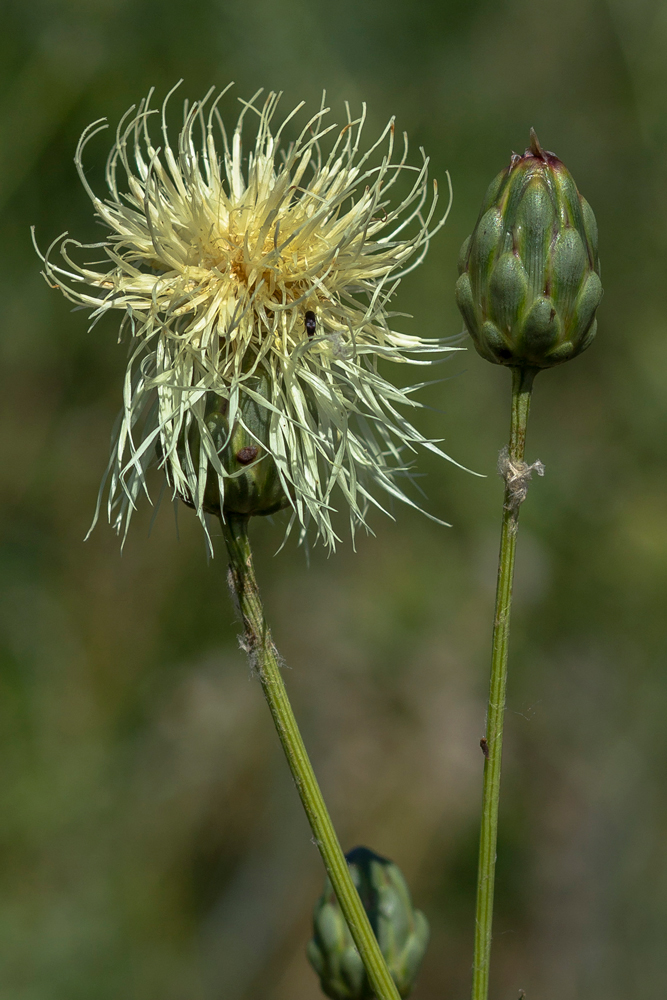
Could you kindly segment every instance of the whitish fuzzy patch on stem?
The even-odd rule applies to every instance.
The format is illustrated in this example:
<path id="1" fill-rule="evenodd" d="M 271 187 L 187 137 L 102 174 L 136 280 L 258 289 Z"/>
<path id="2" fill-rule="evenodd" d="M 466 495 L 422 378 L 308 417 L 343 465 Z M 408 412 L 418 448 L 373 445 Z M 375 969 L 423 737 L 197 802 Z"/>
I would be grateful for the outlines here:
<path id="1" fill-rule="evenodd" d="M 505 480 L 508 496 L 505 507 L 510 510 L 516 510 L 526 499 L 529 484 L 533 472 L 540 476 L 544 476 L 545 468 L 542 462 L 538 460 L 531 464 L 521 461 L 510 459 L 508 446 L 504 446 L 499 453 L 498 464 L 498 474 Z"/>

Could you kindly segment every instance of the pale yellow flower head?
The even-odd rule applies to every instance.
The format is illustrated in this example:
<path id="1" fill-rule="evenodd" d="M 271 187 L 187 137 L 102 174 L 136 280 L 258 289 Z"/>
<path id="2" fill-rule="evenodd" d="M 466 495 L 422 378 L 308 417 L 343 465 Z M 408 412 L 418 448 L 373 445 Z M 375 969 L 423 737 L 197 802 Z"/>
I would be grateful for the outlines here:
<path id="1" fill-rule="evenodd" d="M 331 547 L 336 539 L 330 518 L 337 486 L 349 506 L 352 525 L 364 524 L 369 502 L 380 506 L 373 485 L 411 504 L 396 482 L 396 474 L 406 474 L 406 453 L 420 444 L 446 457 L 396 410 L 397 405 L 418 406 L 408 389 L 396 388 L 378 372 L 378 359 L 426 364 L 453 347 L 395 331 L 388 305 L 400 279 L 423 259 L 431 237 L 445 219 L 432 226 L 438 191 L 429 187 L 425 155 L 417 166 L 409 163 L 406 135 L 397 154 L 393 119 L 366 153 L 360 150 L 366 111 L 340 129 L 323 123 L 329 110 L 324 106 L 302 126 L 295 140 L 286 144 L 282 133 L 303 105 L 299 106 L 272 132 L 279 96 L 272 93 L 258 105 L 259 91 L 243 108 L 230 140 L 218 109 L 223 92 L 186 107 L 176 147 L 170 146 L 164 101 L 161 115 L 150 107 L 152 93 L 121 120 L 106 166 L 108 197 L 100 199 L 87 183 L 82 160 L 84 146 L 107 124 L 96 121 L 83 134 L 75 157 L 80 177 L 109 236 L 103 242 L 86 245 L 65 237 L 54 242 L 44 257 L 45 277 L 77 304 L 91 307 L 93 322 L 112 308 L 123 312 L 121 329 L 130 339 L 130 355 L 119 422 L 109 468 L 109 517 L 118 530 L 125 531 L 151 465 L 163 467 L 174 494 L 189 501 L 204 521 L 204 490 L 212 474 L 217 478 L 222 503 L 229 476 L 205 420 L 212 394 L 224 400 L 230 426 L 243 419 L 243 402 L 250 397 L 269 412 L 265 460 L 274 461 L 293 515 L 303 531 L 310 520 Z M 72 258 L 82 250 L 103 251 L 103 261 L 83 265 Z M 201 444 L 195 461 L 182 440 L 196 428 Z M 250 120 L 256 128 L 251 150 L 244 156 L 241 137 Z M 410 183 L 392 206 L 393 185 L 407 176 Z M 257 396 L 257 373 L 268 379 L 269 395 Z M 330 152 L 324 154 L 320 140 L 331 131 Z M 54 264 L 52 253 L 57 244 L 65 264 Z M 161 128 L 156 140 L 150 129 L 156 115 Z"/>

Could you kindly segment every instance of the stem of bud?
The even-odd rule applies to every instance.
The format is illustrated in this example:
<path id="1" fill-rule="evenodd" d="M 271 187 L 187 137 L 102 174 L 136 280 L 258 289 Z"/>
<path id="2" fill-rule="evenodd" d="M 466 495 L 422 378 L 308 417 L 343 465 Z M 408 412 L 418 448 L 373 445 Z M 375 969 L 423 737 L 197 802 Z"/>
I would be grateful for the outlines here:
<path id="1" fill-rule="evenodd" d="M 529 478 L 532 468 L 541 473 L 539 468 L 526 466 L 524 462 L 525 440 L 533 381 L 537 370 L 532 368 L 512 368 L 512 403 L 510 438 L 504 465 L 505 488 L 493 635 L 491 672 L 486 735 L 483 741 L 484 761 L 483 800 L 479 851 L 472 1000 L 487 1000 L 488 996 L 499 803 L 501 772 L 503 728 L 505 706 L 513 578 L 519 510 L 528 487 L 525 479 L 522 494 L 517 492 L 516 482 L 517 470 L 525 470 L 524 476 Z"/>
<path id="2" fill-rule="evenodd" d="M 245 647 L 252 666 L 258 675 L 279 737 L 316 842 L 342 911 L 371 983 L 377 1000 L 400 1000 L 396 986 L 387 966 L 350 873 L 300 733 L 280 671 L 279 657 L 266 622 L 255 576 L 248 534 L 248 517 L 228 514 L 221 524 L 229 556 L 229 583 L 238 604 L 243 625 Z"/>

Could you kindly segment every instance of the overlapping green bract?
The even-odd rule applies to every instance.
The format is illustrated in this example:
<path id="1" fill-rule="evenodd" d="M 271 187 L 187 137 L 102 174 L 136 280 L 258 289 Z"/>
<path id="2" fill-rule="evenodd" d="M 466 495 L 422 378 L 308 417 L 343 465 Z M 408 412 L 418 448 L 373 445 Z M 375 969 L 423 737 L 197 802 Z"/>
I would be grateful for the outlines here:
<path id="1" fill-rule="evenodd" d="M 569 171 L 554 154 L 543 150 L 531 130 L 531 145 L 522 157 L 514 154 L 509 166 L 498 175 L 488 189 L 476 227 L 461 249 L 456 297 L 467 328 L 479 353 L 488 361 L 505 365 L 547 368 L 573 358 L 588 347 L 596 334 L 595 312 L 602 296 L 597 245 L 597 227 L 593 211 L 578 191 Z"/>
<path id="2" fill-rule="evenodd" d="M 357 847 L 346 855 L 351 874 L 387 964 L 401 997 L 409 997 L 428 943 L 429 931 L 428 923 L 423 913 L 413 908 L 408 887 L 400 870 L 395 864 L 364 847 Z M 314 913 L 314 937 L 309 943 L 307 952 L 309 960 L 319 976 L 323 992 L 332 1000 L 373 1000 L 374 993 L 328 878 L 324 892 L 316 905 Z"/>

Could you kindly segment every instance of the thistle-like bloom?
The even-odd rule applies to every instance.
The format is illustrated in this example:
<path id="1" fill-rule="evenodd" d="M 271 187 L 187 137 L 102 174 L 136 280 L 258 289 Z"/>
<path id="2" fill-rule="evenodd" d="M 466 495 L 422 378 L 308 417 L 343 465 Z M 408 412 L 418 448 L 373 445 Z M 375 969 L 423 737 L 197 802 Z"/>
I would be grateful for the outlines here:
<path id="1" fill-rule="evenodd" d="M 412 388 L 396 388 L 378 372 L 379 359 L 430 365 L 429 356 L 454 349 L 440 342 L 393 331 L 388 305 L 400 279 L 420 262 L 443 219 L 431 229 L 438 194 L 435 184 L 430 204 L 426 157 L 419 166 L 409 165 L 407 136 L 399 160 L 392 162 L 395 140 L 393 119 L 366 153 L 359 152 L 365 113 L 345 125 L 325 157 L 319 141 L 336 126 L 322 124 L 328 109 L 322 106 L 291 144 L 281 146 L 282 132 L 301 104 L 271 133 L 279 95 L 271 93 L 259 107 L 256 96 L 244 105 L 230 143 L 212 92 L 186 110 L 176 149 L 169 144 L 165 101 L 161 116 L 161 147 L 151 138 L 151 92 L 138 108 L 129 110 L 119 125 L 105 172 L 110 195 L 102 201 L 87 183 L 82 160 L 84 145 L 106 125 L 96 121 L 83 133 L 75 156 L 79 175 L 109 236 L 102 243 L 84 244 L 61 236 L 45 255 L 45 277 L 75 303 L 92 308 L 93 323 L 109 310 L 122 310 L 121 333 L 129 334 L 130 352 L 120 415 L 108 470 L 110 521 L 124 533 L 151 466 L 161 466 L 173 493 L 194 507 L 203 522 L 214 487 L 216 510 L 226 512 L 236 479 L 264 463 L 274 463 L 283 502 L 303 531 L 311 519 L 329 546 L 337 540 L 330 519 L 335 486 L 349 504 L 352 527 L 364 523 L 369 503 L 381 506 L 372 486 L 413 505 L 394 479 L 410 472 L 405 454 L 421 445 L 447 458 L 434 442 L 424 438 L 397 409 L 402 403 L 415 408 Z M 235 465 L 227 460 L 229 442 L 240 427 L 251 445 Z M 254 147 L 245 160 L 241 136 L 248 116 L 256 116 Z M 79 264 L 72 258 L 81 250 L 102 251 L 103 262 Z M 401 197 L 393 208 L 389 189 L 407 177 Z M 263 421 L 245 419 L 248 408 L 263 413 Z M 53 249 L 59 243 L 64 265 L 53 263 Z M 211 416 L 224 418 L 225 437 Z"/>

